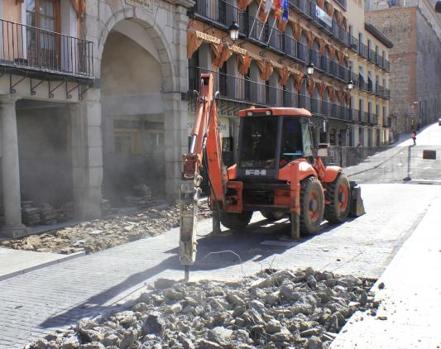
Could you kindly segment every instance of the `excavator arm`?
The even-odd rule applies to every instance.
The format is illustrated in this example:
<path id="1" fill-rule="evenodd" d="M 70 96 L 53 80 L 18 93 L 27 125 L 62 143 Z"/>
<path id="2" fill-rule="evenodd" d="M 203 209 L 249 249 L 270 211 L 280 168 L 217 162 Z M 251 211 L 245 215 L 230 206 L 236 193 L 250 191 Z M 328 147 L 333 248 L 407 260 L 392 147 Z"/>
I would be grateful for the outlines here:
<path id="1" fill-rule="evenodd" d="M 194 263 L 196 255 L 197 211 L 200 191 L 201 193 L 200 185 L 203 179 L 201 175 L 201 168 L 205 166 L 210 188 L 211 200 L 211 207 L 214 208 L 222 207 L 225 195 L 226 172 L 222 159 L 222 152 L 221 141 L 218 128 L 217 112 L 214 91 L 214 81 L 212 74 L 201 74 L 200 83 L 200 90 L 197 98 L 196 117 L 191 136 L 191 140 L 189 152 L 183 156 L 183 177 L 184 181 L 181 186 L 180 195 L 181 216 L 180 219 L 180 262 L 185 266 L 186 276 L 188 280 L 189 266 Z"/>

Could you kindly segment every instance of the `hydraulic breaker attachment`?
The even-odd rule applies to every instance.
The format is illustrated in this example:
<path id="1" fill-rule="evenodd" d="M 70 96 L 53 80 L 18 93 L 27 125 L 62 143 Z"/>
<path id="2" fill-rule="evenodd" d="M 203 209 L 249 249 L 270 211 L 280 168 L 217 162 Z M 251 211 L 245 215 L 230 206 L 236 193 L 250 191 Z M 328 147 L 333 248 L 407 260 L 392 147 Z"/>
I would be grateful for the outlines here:
<path id="1" fill-rule="evenodd" d="M 195 186 L 193 181 L 189 181 L 182 184 L 180 190 L 180 231 L 179 254 L 180 263 L 184 265 L 185 273 L 185 280 L 189 281 L 189 266 L 193 265 L 195 261 L 197 248 L 196 236 L 197 230 L 197 223 L 198 203 L 200 188 Z"/>
<path id="2" fill-rule="evenodd" d="M 366 213 L 365 212 L 363 201 L 361 195 L 361 187 L 354 181 L 350 181 L 351 197 L 350 217 L 358 217 Z"/>

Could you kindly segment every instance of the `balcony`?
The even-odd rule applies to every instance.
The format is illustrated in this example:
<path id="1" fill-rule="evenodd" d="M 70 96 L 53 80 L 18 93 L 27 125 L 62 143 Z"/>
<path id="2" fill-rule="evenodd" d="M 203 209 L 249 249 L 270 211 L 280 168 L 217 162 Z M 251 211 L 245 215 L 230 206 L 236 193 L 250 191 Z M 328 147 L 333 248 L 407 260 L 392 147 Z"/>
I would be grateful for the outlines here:
<path id="1" fill-rule="evenodd" d="M 293 9 L 310 19 L 313 17 L 314 13 L 313 8 L 311 7 L 315 6 L 315 2 L 311 1 L 303 0 L 289 0 L 289 4 Z"/>
<path id="2" fill-rule="evenodd" d="M 2 37 L 2 42 L 0 42 L 0 66 L 7 68 L 13 71 L 21 71 L 25 70 L 39 76 L 43 75 L 66 76 L 82 79 L 93 79 L 94 75 L 93 66 L 93 43 L 88 41 L 34 27 L 8 21 L 0 19 L 0 37 Z"/>
<path id="3" fill-rule="evenodd" d="M 360 90 L 367 91 L 367 85 L 362 75 L 359 75 L 358 82 L 358 86 Z"/>
<path id="4" fill-rule="evenodd" d="M 359 55 L 367 59 L 368 57 L 368 49 L 366 45 L 365 45 L 361 42 L 359 42 Z"/>
<path id="5" fill-rule="evenodd" d="M 349 45 L 350 47 L 353 51 L 358 52 L 359 48 L 359 40 L 355 38 L 355 37 L 351 35 L 349 38 Z"/>
<path id="6" fill-rule="evenodd" d="M 368 59 L 371 63 L 375 63 L 375 51 L 371 49 L 368 49 Z"/>
<path id="7" fill-rule="evenodd" d="M 223 29 L 228 29 L 228 28 L 234 20 L 238 21 L 240 33 L 248 35 L 249 23 L 247 14 L 239 9 L 239 8 L 223 0 L 210 1 L 208 0 L 196 0 L 195 10 L 196 16 L 197 16 L 203 19 L 209 20 L 219 27 Z"/>
<path id="8" fill-rule="evenodd" d="M 373 87 L 373 81 L 370 79 L 368 79 L 367 86 L 367 91 L 371 93 L 373 93 L 374 92 Z"/>
<path id="9" fill-rule="evenodd" d="M 390 72 L 390 64 L 388 60 L 386 59 L 384 59 L 383 64 L 383 68 L 386 72 Z"/>
<path id="10" fill-rule="evenodd" d="M 222 100 L 232 101 L 240 104 L 262 106 L 280 106 L 291 107 L 296 106 L 303 107 L 311 111 L 315 115 L 348 121 L 352 119 L 350 111 L 346 106 L 342 106 L 317 99 L 278 87 L 269 85 L 268 83 L 261 83 L 245 78 L 217 72 L 213 72 L 215 79 L 215 89 L 218 89 Z M 198 88 L 198 84 L 200 80 L 200 73 L 211 71 L 198 67 L 189 67 L 189 90 L 194 90 Z"/>
<path id="11" fill-rule="evenodd" d="M 296 40 L 292 37 L 288 35 L 285 34 L 284 37 L 284 50 L 287 55 L 291 58 L 297 59 L 298 57 L 297 50 L 298 44 Z"/>
<path id="12" fill-rule="evenodd" d="M 368 118 L 367 123 L 370 125 L 377 125 L 378 119 L 377 120 L 377 115 L 372 113 L 368 113 Z"/>

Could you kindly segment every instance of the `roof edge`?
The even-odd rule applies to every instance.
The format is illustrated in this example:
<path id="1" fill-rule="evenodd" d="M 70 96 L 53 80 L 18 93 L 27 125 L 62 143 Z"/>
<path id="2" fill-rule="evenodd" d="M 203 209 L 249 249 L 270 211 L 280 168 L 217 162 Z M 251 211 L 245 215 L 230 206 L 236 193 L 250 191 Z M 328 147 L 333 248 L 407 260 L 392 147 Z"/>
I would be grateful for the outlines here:
<path id="1" fill-rule="evenodd" d="M 394 46 L 393 45 L 392 41 L 387 38 L 383 33 L 372 24 L 370 23 L 365 23 L 365 29 L 376 38 L 381 42 L 388 48 L 392 48 Z"/>

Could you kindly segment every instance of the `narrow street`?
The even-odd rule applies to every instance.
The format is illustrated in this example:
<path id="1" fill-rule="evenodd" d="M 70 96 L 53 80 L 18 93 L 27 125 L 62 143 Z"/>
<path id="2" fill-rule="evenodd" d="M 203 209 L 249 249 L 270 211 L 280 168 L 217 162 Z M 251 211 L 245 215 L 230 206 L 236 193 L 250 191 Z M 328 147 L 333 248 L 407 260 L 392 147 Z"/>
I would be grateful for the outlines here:
<path id="1" fill-rule="evenodd" d="M 351 177 L 361 182 L 366 214 L 339 226 L 325 226 L 319 234 L 303 238 L 297 242 L 289 241 L 287 222 L 269 223 L 256 214 L 252 223 L 242 234 L 232 234 L 225 230 L 221 237 L 210 235 L 211 221 L 207 219 L 200 222 L 197 262 L 191 271 L 191 280 L 207 279 L 230 280 L 251 275 L 266 268 L 291 269 L 311 267 L 318 270 L 375 279 L 379 278 L 401 246 L 413 233 L 430 208 L 432 203 L 441 197 L 441 191 L 438 185 L 413 185 L 402 182 L 409 140 L 369 159 L 365 163 L 350 169 L 350 173 L 365 171 Z M 184 273 L 177 259 L 178 227 L 158 236 L 147 238 L 26 273 L 0 282 L 0 349 L 20 348 L 28 342 L 56 328 L 73 325 L 84 316 L 96 316 L 116 309 L 116 303 L 135 296 L 142 288 L 160 278 L 182 279 Z M 422 149 L 441 149 L 441 127 L 433 124 L 421 132 L 417 139 L 417 147 L 412 147 L 412 178 L 435 181 L 440 179 L 440 160 L 421 160 Z M 370 163 L 376 168 L 366 170 L 366 163 Z"/>

